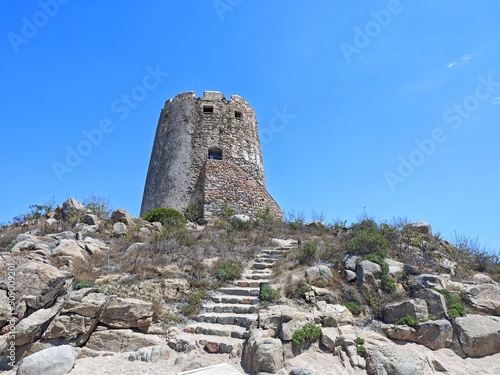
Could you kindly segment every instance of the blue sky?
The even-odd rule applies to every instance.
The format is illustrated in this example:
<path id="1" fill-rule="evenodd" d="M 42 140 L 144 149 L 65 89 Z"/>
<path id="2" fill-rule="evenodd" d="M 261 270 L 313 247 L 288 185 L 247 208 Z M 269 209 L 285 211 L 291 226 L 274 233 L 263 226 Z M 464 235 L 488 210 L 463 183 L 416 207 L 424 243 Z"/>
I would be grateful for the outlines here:
<path id="1" fill-rule="evenodd" d="M 255 109 L 259 123 L 268 190 L 286 212 L 323 213 L 325 220 L 355 221 L 364 211 L 379 220 L 405 216 L 412 221 L 428 221 L 444 238 L 453 239 L 455 232 L 475 238 L 490 249 L 500 249 L 500 22 L 500 3 L 493 0 L 474 2 L 461 0 L 423 1 L 266 1 L 260 0 L 148 1 L 138 2 L 62 0 L 21 1 L 7 0 L 0 3 L 1 67 L 0 103 L 1 149 L 0 222 L 7 222 L 33 204 L 43 203 L 54 196 L 57 204 L 69 197 L 84 198 L 93 193 L 109 198 L 114 208 L 121 207 L 138 216 L 158 115 L 166 100 L 182 92 L 213 90 L 245 97 Z"/>

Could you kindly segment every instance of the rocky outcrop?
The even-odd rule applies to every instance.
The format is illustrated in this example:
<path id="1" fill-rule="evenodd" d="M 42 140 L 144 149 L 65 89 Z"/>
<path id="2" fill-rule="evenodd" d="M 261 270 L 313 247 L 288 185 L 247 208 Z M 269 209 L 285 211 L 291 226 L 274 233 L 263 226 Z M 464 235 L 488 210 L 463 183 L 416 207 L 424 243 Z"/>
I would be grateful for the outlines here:
<path id="1" fill-rule="evenodd" d="M 378 290 L 380 286 L 380 278 L 382 275 L 382 268 L 378 264 L 365 260 L 357 264 L 356 270 L 356 274 L 358 282 L 358 287 L 367 292 L 372 292 Z"/>
<path id="2" fill-rule="evenodd" d="M 312 285 L 316 285 L 321 282 L 326 285 L 330 281 L 333 279 L 333 275 L 328 267 L 324 265 L 320 265 L 316 266 L 310 267 L 306 270 L 305 276 L 308 283 Z"/>
<path id="3" fill-rule="evenodd" d="M 141 348 L 151 346 L 160 345 L 162 341 L 158 336 L 145 334 L 132 331 L 131 329 L 121 329 L 117 330 L 111 330 L 97 331 L 93 332 L 85 347 L 94 350 L 101 351 L 124 352 L 135 351 Z"/>
<path id="4" fill-rule="evenodd" d="M 453 324 L 456 335 L 460 345 L 465 355 L 472 357 L 481 357 L 497 353 L 500 353 L 500 318 L 492 316 L 472 315 L 468 315 L 464 317 L 460 317 L 454 320 Z"/>
<path id="5" fill-rule="evenodd" d="M 415 298 L 422 299 L 426 301 L 429 316 L 436 318 L 448 318 L 446 300 L 442 294 L 434 290 L 425 288 L 427 289 L 422 289 L 416 292 L 414 295 Z"/>
<path id="6" fill-rule="evenodd" d="M 395 323 L 402 318 L 408 315 L 409 316 L 414 317 L 419 320 L 427 319 L 428 315 L 428 311 L 426 302 L 422 299 L 417 298 L 401 302 L 397 302 L 386 305 L 383 310 L 383 318 L 386 323 Z"/>
<path id="7" fill-rule="evenodd" d="M 317 302 L 317 309 L 314 310 L 314 319 L 317 324 L 322 324 L 323 327 L 337 327 L 340 325 L 350 325 L 354 324 L 354 317 L 350 311 L 346 307 L 342 305 L 338 305 L 328 304 L 323 301 L 319 301 L 321 302 Z"/>
<path id="8" fill-rule="evenodd" d="M 479 311 L 487 314 L 492 315 L 500 316 L 500 285 L 491 283 L 486 284 L 474 285 L 467 287 L 464 296 L 465 299 L 468 303 Z"/>
<path id="9" fill-rule="evenodd" d="M 452 344 L 453 334 L 453 329 L 451 324 L 448 320 L 442 319 L 440 320 L 430 321 L 419 323 L 416 327 L 416 333 L 414 341 L 431 349 L 435 350 L 445 348 L 450 348 Z"/>
<path id="10" fill-rule="evenodd" d="M 74 281 L 74 277 L 71 273 L 60 271 L 51 265 L 38 262 L 28 262 L 20 265 L 15 271 L 16 277 L 16 292 L 26 303 L 28 307 L 34 310 L 49 307 L 53 304 L 57 297 L 65 294 L 72 289 Z"/>
<path id="11" fill-rule="evenodd" d="M 152 308 L 152 303 L 130 298 L 120 298 L 115 296 L 111 296 L 99 321 L 111 328 L 147 328 L 152 322 L 152 317 L 153 313 Z"/>
<path id="12" fill-rule="evenodd" d="M 270 331 L 254 330 L 250 335 L 243 352 L 243 365 L 251 374 L 264 373 L 276 373 L 284 366 L 283 347 L 281 340 L 272 338 Z"/>

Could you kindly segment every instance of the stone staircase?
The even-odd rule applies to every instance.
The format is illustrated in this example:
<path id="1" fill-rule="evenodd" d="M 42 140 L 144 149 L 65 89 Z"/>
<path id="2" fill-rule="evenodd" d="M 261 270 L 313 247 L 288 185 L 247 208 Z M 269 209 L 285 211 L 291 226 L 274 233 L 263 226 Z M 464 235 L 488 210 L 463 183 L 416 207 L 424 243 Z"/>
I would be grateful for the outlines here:
<path id="1" fill-rule="evenodd" d="M 195 322 L 186 326 L 183 333 L 178 334 L 175 339 L 177 343 L 182 342 L 187 344 L 196 341 L 195 345 L 203 346 L 209 353 L 232 353 L 241 352 L 243 344 L 249 335 L 249 328 L 258 318 L 257 309 L 260 303 L 260 289 L 261 283 L 267 283 L 272 272 L 272 268 L 277 258 L 282 254 L 288 251 L 298 243 L 293 240 L 272 240 L 278 246 L 274 248 L 261 250 L 254 260 L 250 262 L 243 272 L 241 280 L 233 281 L 232 285 L 221 288 L 211 296 L 211 300 L 203 306 L 203 312 L 194 318 Z"/>

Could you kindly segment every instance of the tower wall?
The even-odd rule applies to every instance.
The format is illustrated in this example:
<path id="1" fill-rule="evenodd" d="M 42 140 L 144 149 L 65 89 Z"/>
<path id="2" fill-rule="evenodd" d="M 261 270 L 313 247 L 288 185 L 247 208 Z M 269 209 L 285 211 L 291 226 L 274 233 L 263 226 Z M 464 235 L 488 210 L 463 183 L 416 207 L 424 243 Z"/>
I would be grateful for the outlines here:
<path id="1" fill-rule="evenodd" d="M 228 101 L 222 93 L 208 91 L 201 97 L 197 98 L 194 92 L 188 92 L 177 95 L 174 99 L 169 99 L 161 112 L 156 133 L 147 176 L 141 210 L 141 216 L 156 207 L 171 207 L 181 211 L 193 202 L 204 203 L 205 181 L 204 167 L 209 157 L 209 150 L 222 153 L 222 161 L 235 165 L 265 191 L 265 179 L 256 118 L 253 109 L 244 98 L 234 95 Z"/>

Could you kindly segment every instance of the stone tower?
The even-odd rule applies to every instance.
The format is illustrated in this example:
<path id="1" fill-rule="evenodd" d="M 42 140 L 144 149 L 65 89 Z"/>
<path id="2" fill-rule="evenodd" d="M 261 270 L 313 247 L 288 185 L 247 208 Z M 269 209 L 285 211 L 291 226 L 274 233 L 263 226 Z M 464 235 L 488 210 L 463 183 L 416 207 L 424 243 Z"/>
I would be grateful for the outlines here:
<path id="1" fill-rule="evenodd" d="M 198 203 L 205 218 L 220 214 L 223 205 L 233 208 L 238 213 L 254 215 L 269 207 L 273 216 L 282 217 L 282 210 L 266 191 L 265 178 L 256 119 L 254 111 L 244 98 L 234 95 L 228 100 L 219 92 L 206 91 L 202 97 L 197 98 L 194 92 L 183 93 L 167 101 L 160 115 L 147 176 L 141 210 L 141 216 L 153 208 L 170 207 L 182 211 L 191 203 Z"/>

